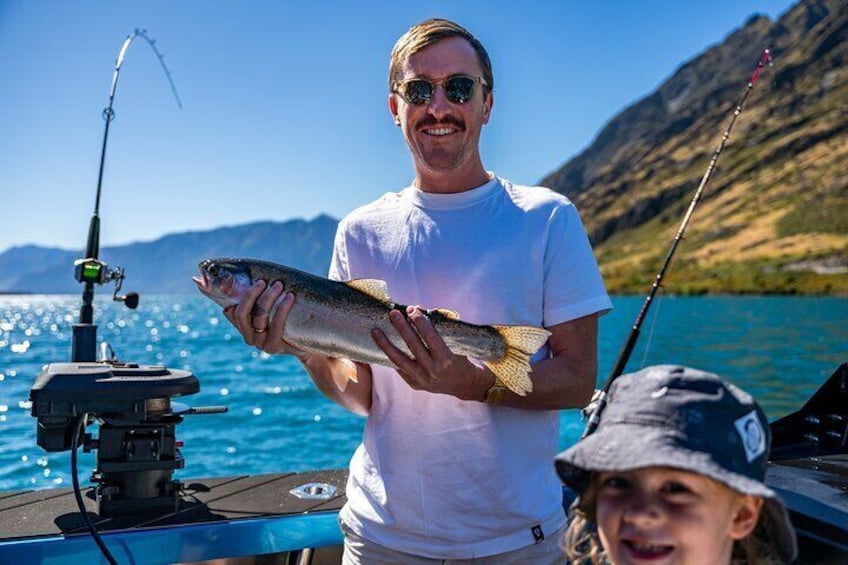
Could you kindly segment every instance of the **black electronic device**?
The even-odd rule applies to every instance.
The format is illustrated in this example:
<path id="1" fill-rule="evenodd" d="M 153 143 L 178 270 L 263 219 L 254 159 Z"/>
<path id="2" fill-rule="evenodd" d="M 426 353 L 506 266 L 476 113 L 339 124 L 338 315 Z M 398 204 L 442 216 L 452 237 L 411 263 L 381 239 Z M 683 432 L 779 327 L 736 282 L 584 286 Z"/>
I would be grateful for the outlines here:
<path id="1" fill-rule="evenodd" d="M 32 416 L 37 417 L 37 444 L 49 452 L 72 450 L 81 444 L 85 451 L 97 450 L 97 466 L 90 479 L 97 484 L 96 493 L 100 514 L 106 516 L 126 511 L 147 513 L 178 510 L 180 482 L 173 480 L 173 472 L 185 466 L 175 436 L 175 427 L 187 414 L 224 412 L 224 407 L 193 408 L 171 401 L 172 397 L 186 396 L 200 391 L 198 379 L 188 371 L 169 369 L 163 366 L 112 362 L 55 363 L 48 365 L 37 378 L 31 390 Z M 82 435 L 88 419 L 99 421 L 99 438 L 95 439 L 89 434 Z"/>

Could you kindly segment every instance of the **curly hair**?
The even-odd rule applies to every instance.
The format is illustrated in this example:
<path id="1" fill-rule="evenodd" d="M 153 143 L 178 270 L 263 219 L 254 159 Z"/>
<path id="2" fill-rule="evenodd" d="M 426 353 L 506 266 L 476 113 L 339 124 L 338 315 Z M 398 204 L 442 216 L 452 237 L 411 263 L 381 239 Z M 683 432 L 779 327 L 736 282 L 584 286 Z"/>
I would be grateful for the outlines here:
<path id="1" fill-rule="evenodd" d="M 609 561 L 602 546 L 597 529 L 595 510 L 597 488 L 594 480 L 591 480 L 588 487 L 583 491 L 572 506 L 564 542 L 567 561 L 576 565 L 607 565 Z"/>

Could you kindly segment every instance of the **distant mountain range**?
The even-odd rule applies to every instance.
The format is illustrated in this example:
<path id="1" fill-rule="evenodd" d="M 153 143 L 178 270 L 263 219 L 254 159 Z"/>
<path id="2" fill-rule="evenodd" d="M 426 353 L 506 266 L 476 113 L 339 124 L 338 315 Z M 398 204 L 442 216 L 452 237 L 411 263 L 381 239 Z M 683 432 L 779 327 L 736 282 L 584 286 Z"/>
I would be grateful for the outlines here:
<path id="1" fill-rule="evenodd" d="M 658 269 L 764 47 L 771 48 L 775 66 L 764 70 L 739 118 L 665 283 L 669 290 L 682 293 L 848 293 L 848 4 L 843 0 L 801 0 L 776 21 L 755 15 L 721 42 L 680 66 L 658 89 L 614 116 L 585 150 L 539 182 L 571 198 L 576 203 L 593 242 L 608 288 L 613 292 L 645 292 Z M 322 215 L 310 221 L 261 222 L 200 232 L 175 233 L 151 242 L 102 248 L 101 259 L 127 269 L 124 289 L 150 293 L 195 292 L 190 279 L 200 259 L 216 256 L 250 256 L 284 263 L 317 274 L 326 274 L 337 220 Z M 79 284 L 72 279 L 73 263 L 82 253 L 26 245 L 0 253 L 0 291 L 48 293 L 79 292 Z"/>
<path id="2" fill-rule="evenodd" d="M 122 292 L 133 291 L 141 293 L 178 293 L 197 292 L 191 277 L 198 274 L 197 264 L 204 259 L 214 257 L 252 257 L 266 259 L 325 276 L 328 269 L 337 220 L 322 214 L 311 221 L 295 220 L 283 222 L 260 222 L 230 227 L 168 235 L 154 241 L 102 248 L 99 257 L 112 267 L 119 266 L 125 268 L 126 276 Z M 0 255 L 0 292 L 75 293 L 81 291 L 81 286 L 73 277 L 73 261 L 82 257 L 83 252 L 51 249 L 31 245 L 11 248 Z"/>

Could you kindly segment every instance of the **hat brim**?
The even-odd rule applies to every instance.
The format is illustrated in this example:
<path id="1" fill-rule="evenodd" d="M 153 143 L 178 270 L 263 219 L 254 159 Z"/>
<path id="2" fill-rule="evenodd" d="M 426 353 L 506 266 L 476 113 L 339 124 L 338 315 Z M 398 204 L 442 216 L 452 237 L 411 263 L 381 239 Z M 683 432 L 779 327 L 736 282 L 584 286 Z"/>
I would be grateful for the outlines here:
<path id="1" fill-rule="evenodd" d="M 580 441 L 556 457 L 556 469 L 562 481 L 578 491 L 586 486 L 587 473 L 593 471 L 626 471 L 655 466 L 675 468 L 705 475 L 739 492 L 768 497 L 776 496 L 774 492 L 760 481 L 728 470 L 715 461 L 709 453 L 690 449 L 686 437 L 672 429 L 628 423 L 616 423 L 599 428 L 595 433 Z"/>

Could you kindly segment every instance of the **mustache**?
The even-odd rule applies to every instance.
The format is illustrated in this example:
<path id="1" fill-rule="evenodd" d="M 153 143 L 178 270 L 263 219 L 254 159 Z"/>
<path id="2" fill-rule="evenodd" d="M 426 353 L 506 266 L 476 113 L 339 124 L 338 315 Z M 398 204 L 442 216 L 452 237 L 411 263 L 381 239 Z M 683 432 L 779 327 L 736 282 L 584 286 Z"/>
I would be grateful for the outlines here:
<path id="1" fill-rule="evenodd" d="M 416 128 L 420 129 L 421 128 L 433 126 L 453 126 L 463 130 L 465 127 L 464 123 L 456 117 L 448 115 L 441 119 L 437 119 L 432 116 L 427 116 L 423 118 L 416 124 Z"/>

